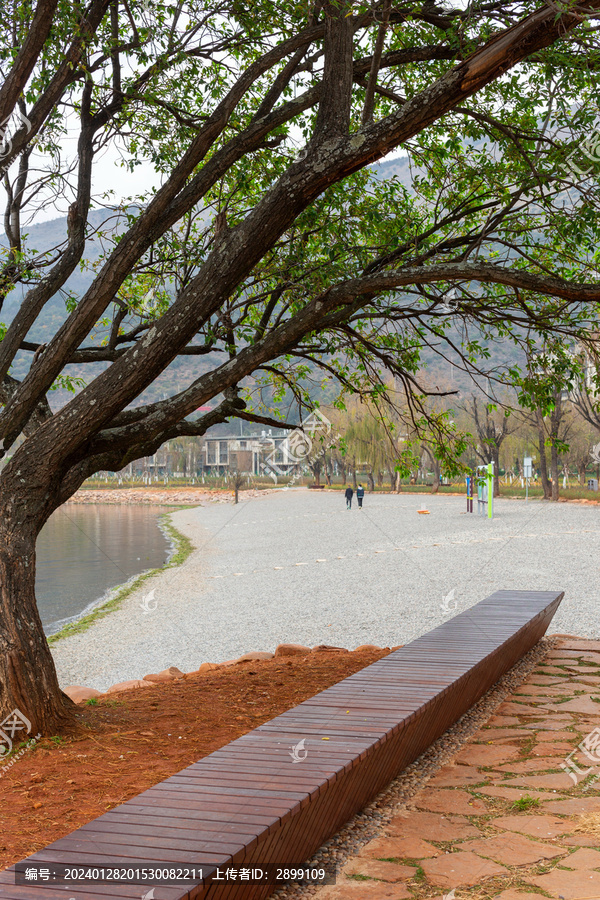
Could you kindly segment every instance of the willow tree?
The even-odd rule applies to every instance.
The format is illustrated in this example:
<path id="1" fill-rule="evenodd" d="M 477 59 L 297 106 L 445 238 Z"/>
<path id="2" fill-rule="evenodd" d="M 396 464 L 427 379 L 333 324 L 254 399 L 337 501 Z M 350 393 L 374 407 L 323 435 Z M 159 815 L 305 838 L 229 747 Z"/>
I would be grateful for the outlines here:
<path id="1" fill-rule="evenodd" d="M 252 421 L 275 422 L 248 387 L 269 379 L 274 393 L 291 386 L 303 403 L 307 373 L 321 372 L 344 392 L 381 392 L 392 372 L 419 427 L 427 425 L 419 373 L 421 349 L 451 355 L 476 375 L 484 370 L 491 340 L 565 344 L 586 334 L 598 300 L 596 190 L 586 157 L 565 162 L 593 127 L 600 69 L 596 34 L 600 0 L 506 0 L 465 2 L 317 0 L 313 3 L 225 0 L 94 0 L 87 6 L 62 0 L 12 1 L 2 18 L 0 114 L 5 139 L 0 149 L 6 209 L 0 293 L 22 297 L 17 314 L 2 327 L 0 347 L 0 451 L 10 456 L 0 476 L 0 716 L 19 708 L 37 731 L 50 734 L 74 721 L 74 708 L 61 692 L 35 603 L 35 538 L 50 515 L 96 470 L 118 469 L 174 438 L 198 434 L 235 413 Z M 132 168 L 144 161 L 155 168 L 160 185 L 121 209 L 102 193 L 115 224 L 96 234 L 89 213 L 101 202 L 92 192 L 93 179 L 107 147 Z M 28 237 L 28 223 L 38 208 L 67 209 L 68 237 L 48 252 L 37 252 Z M 189 382 L 156 403 L 139 399 L 173 361 L 184 355 L 193 363 Z M 374 181 L 367 166 L 402 147 L 412 165 L 412 183 Z M 71 364 L 90 365 L 84 386 L 58 410 L 48 400 L 53 387 L 68 384 Z M 65 296 L 64 315 L 43 345 L 33 339 L 38 318 L 61 291 Z M 91 281 L 86 290 L 74 296 L 67 279 L 87 259 Z M 25 375 L 14 377 L 17 353 L 31 360 Z M 213 400 L 214 409 L 191 422 L 189 414 Z"/>

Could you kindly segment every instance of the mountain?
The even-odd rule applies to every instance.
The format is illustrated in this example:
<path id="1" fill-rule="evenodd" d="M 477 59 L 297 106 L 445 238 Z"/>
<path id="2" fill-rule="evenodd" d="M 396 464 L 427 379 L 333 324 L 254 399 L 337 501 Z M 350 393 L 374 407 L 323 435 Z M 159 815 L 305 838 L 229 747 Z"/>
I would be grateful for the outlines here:
<path id="1" fill-rule="evenodd" d="M 97 209 L 90 213 L 90 224 L 95 231 L 87 242 L 84 255 L 87 265 L 73 272 L 61 292 L 57 293 L 48 303 L 26 338 L 33 342 L 46 344 L 66 318 L 65 299 L 70 296 L 76 299 L 82 297 L 91 283 L 103 253 L 103 236 L 121 233 L 127 225 L 123 210 Z M 200 357 L 184 357 L 174 361 L 162 375 L 136 400 L 135 405 L 153 402 L 175 393 L 222 361 L 222 355 L 216 353 Z M 469 377 L 440 356 L 433 348 L 423 354 L 428 383 L 466 392 L 473 391 L 473 384 Z M 27 245 L 40 254 L 48 254 L 67 239 L 67 217 L 58 217 L 52 220 L 32 225 L 27 233 Z M 397 157 L 373 165 L 370 170 L 379 181 L 395 177 L 408 187 L 411 183 L 411 172 L 407 157 Z M 1 323 L 10 324 L 23 298 L 23 288 L 19 287 L 8 295 L 0 315 Z M 65 374 L 89 381 L 107 367 L 107 363 L 70 365 Z M 518 354 L 512 345 L 505 344 L 500 348 L 493 348 L 492 365 L 515 364 Z M 33 353 L 22 351 L 17 355 L 11 374 L 22 380 L 31 363 Z M 58 389 L 51 394 L 51 407 L 58 408 L 72 396 L 64 389 Z M 318 386 L 313 393 L 322 400 L 322 392 Z M 0 245 L 6 247 L 6 241 L 0 238 Z M 96 346 L 101 337 L 96 336 Z"/>

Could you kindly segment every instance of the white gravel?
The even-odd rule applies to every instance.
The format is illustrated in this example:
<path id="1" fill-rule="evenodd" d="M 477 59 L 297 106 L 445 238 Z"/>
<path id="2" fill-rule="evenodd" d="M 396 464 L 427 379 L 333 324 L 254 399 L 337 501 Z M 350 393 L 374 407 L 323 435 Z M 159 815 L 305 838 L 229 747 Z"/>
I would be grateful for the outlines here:
<path id="1" fill-rule="evenodd" d="M 237 505 L 214 504 L 172 513 L 172 522 L 197 548 L 184 565 L 155 576 L 124 601 L 121 609 L 96 622 L 87 632 L 58 641 L 53 650 L 61 685 L 80 684 L 104 690 L 113 684 L 176 665 L 185 672 L 195 670 L 203 661 L 220 662 L 251 650 L 273 650 L 279 642 L 324 643 L 352 649 L 363 643 L 391 646 L 408 642 L 454 614 L 441 609 L 444 597 L 458 613 L 499 589 L 565 590 L 565 597 L 549 631 L 600 637 L 597 594 L 600 539 L 600 510 L 594 505 L 496 500 L 494 521 L 465 513 L 465 497 L 414 495 L 366 495 L 364 509 L 347 511 L 342 493 L 300 489 L 264 495 Z M 154 589 L 150 612 L 142 610 L 142 600 Z M 416 513 L 425 506 L 430 515 Z"/>

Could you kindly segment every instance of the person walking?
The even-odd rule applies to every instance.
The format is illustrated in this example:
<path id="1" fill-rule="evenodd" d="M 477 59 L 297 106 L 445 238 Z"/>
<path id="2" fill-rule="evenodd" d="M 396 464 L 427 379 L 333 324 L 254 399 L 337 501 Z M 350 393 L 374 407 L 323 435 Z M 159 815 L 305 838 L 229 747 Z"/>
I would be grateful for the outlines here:
<path id="1" fill-rule="evenodd" d="M 353 496 L 353 489 L 348 485 L 345 490 L 346 506 L 347 509 L 351 509 L 352 500 Z"/>
<path id="2" fill-rule="evenodd" d="M 364 489 L 361 483 L 360 485 L 359 483 L 356 493 L 359 508 L 362 509 L 362 505 L 364 496 Z"/>

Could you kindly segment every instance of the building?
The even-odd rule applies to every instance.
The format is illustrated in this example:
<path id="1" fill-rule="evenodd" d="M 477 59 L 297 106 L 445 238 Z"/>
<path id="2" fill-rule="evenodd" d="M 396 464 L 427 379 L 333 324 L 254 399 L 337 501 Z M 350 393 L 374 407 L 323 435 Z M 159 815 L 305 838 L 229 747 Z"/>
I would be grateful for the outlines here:
<path id="1" fill-rule="evenodd" d="M 205 451 L 204 470 L 207 474 L 224 475 L 237 471 L 243 474 L 256 475 L 274 473 L 278 475 L 291 475 L 302 460 L 293 455 L 288 434 L 284 432 L 275 435 L 270 431 L 262 431 L 261 435 L 239 436 L 223 436 L 216 438 L 205 437 Z"/>

